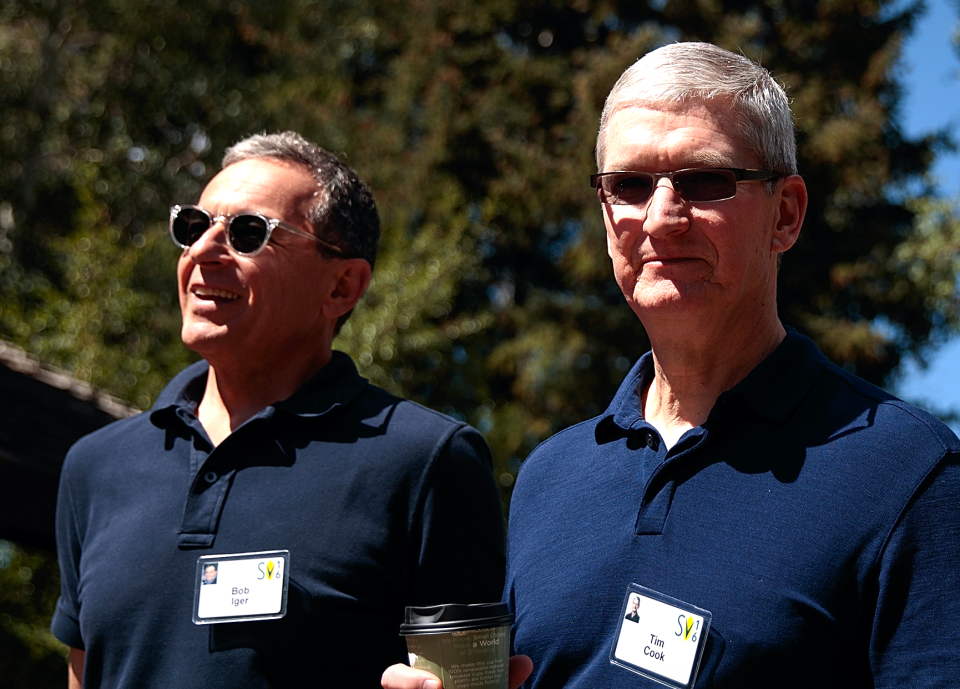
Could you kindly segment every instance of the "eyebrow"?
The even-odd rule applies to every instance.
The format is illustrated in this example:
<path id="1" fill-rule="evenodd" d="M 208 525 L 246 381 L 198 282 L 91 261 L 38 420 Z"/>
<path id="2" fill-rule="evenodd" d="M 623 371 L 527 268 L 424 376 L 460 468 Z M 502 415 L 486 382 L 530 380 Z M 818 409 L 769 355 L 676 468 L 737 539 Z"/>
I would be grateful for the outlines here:
<path id="1" fill-rule="evenodd" d="M 684 158 L 684 162 L 674 170 L 702 167 L 738 167 L 732 157 L 720 153 L 704 152 L 695 154 Z M 605 165 L 605 172 L 620 171 L 652 171 L 650 170 L 641 170 L 634 166 L 625 167 L 622 165 L 618 167 L 611 165 Z M 653 170 L 655 172 L 666 171 L 664 170 Z"/>
<path id="2" fill-rule="evenodd" d="M 702 165 L 706 165 L 718 167 L 736 167 L 735 161 L 732 158 L 720 153 L 707 153 L 695 155 L 690 159 L 697 164 Z"/>

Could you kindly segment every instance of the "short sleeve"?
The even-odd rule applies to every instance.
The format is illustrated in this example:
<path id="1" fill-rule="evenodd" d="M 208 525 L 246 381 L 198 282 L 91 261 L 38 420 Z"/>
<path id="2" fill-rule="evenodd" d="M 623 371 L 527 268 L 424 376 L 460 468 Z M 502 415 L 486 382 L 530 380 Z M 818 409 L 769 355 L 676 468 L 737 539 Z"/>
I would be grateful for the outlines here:
<path id="1" fill-rule="evenodd" d="M 51 631 L 56 638 L 68 646 L 79 649 L 85 649 L 80 630 L 79 617 L 79 570 L 81 550 L 81 541 L 74 508 L 69 476 L 69 454 L 61 473 L 59 486 L 56 513 L 56 543 L 61 582 L 61 591 L 51 623 Z"/>
<path id="2" fill-rule="evenodd" d="M 960 685 L 960 626 L 957 622 L 960 617 L 960 456 L 949 454 L 922 484 L 891 535 L 880 565 L 877 604 L 870 649 L 870 659 L 876 687 L 943 687 Z"/>
<path id="3" fill-rule="evenodd" d="M 419 550 L 408 605 L 430 605 L 444 603 L 482 603 L 499 601 L 502 595 L 505 563 L 505 536 L 499 492 L 493 479 L 491 457 L 486 443 L 476 430 L 465 425 L 450 436 L 430 468 L 425 487 Z"/>

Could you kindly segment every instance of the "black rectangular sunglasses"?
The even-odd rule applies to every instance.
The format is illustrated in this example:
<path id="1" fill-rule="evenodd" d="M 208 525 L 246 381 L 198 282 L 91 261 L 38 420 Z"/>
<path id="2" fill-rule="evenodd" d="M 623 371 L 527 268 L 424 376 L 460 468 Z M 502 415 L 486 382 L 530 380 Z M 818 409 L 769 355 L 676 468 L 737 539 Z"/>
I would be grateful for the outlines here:
<path id="1" fill-rule="evenodd" d="M 595 174 L 590 176 L 591 187 L 600 189 L 602 203 L 617 205 L 642 205 L 648 201 L 660 178 L 668 178 L 679 197 L 688 202 L 705 202 L 726 200 L 735 197 L 738 182 L 752 180 L 766 180 L 784 177 L 783 173 L 773 171 L 724 167 L 720 168 L 696 168 L 679 170 L 671 172 L 653 173 L 633 171 L 614 171 Z"/>

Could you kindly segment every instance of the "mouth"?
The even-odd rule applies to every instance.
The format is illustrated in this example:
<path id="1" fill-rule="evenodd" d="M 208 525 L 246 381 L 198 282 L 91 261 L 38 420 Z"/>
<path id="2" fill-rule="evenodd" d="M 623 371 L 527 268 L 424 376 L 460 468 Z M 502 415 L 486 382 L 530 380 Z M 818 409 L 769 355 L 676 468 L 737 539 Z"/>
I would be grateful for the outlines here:
<path id="1" fill-rule="evenodd" d="M 691 257 L 663 257 L 655 256 L 644 259 L 641 263 L 648 264 L 673 265 L 695 260 L 697 260 Z"/>
<path id="2" fill-rule="evenodd" d="M 198 285 L 191 287 L 191 293 L 195 296 L 202 299 L 221 299 L 231 301 L 239 299 L 241 295 L 229 291 Z"/>

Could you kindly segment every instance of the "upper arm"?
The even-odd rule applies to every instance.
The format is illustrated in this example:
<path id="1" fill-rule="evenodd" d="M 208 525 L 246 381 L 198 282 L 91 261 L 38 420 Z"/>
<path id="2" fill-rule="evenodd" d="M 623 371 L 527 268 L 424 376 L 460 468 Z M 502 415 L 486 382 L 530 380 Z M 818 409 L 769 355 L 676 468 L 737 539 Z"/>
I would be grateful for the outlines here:
<path id="1" fill-rule="evenodd" d="M 480 434 L 470 427 L 462 427 L 447 440 L 431 467 L 425 487 L 419 549 L 412 595 L 416 598 L 409 604 L 422 605 L 451 602 L 474 603 L 499 601 L 502 594 L 505 560 L 505 536 L 499 492 L 493 479 L 492 464 L 488 447 Z"/>
<path id="2" fill-rule="evenodd" d="M 960 617 L 960 514 L 960 457 L 950 454 L 924 481 L 903 513 L 886 546 L 879 568 L 877 600 L 870 643 L 870 660 L 877 686 L 937 687 L 954 685 L 960 675 L 960 626 L 953 622 Z"/>
<path id="3" fill-rule="evenodd" d="M 70 647 L 68 665 L 68 689 L 82 689 L 83 670 L 85 657 L 85 651 Z"/>
<path id="4" fill-rule="evenodd" d="M 71 450 L 62 468 L 58 492 L 56 514 L 56 545 L 61 584 L 60 594 L 51 624 L 51 630 L 56 638 L 65 644 L 76 649 L 83 649 L 85 645 L 81 637 L 79 624 L 80 610 L 79 596 L 80 564 L 82 541 L 81 529 L 72 494 L 71 467 L 71 456 L 75 450 Z"/>

